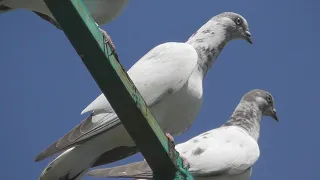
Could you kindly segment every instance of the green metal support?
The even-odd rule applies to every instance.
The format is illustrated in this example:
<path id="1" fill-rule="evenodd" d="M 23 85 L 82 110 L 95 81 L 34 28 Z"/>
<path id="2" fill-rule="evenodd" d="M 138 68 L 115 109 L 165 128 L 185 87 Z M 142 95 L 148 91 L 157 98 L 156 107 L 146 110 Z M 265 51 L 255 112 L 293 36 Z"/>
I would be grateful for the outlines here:
<path id="1" fill-rule="evenodd" d="M 182 161 L 178 154 L 175 150 L 170 152 L 168 141 L 158 124 L 147 107 L 142 97 L 115 56 L 111 52 L 110 47 L 104 43 L 104 38 L 81 0 L 44 0 L 53 15 L 63 30 L 101 90 L 107 98 L 123 124 L 143 155 L 153 171 L 155 179 L 181 179 L 194 180 L 189 171 L 183 168 Z"/>

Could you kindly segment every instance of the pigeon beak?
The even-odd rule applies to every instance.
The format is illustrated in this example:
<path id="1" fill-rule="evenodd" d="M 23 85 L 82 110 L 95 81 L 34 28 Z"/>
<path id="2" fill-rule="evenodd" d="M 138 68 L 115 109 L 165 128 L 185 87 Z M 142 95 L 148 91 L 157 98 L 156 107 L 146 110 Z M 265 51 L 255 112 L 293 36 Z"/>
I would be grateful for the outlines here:
<path id="1" fill-rule="evenodd" d="M 279 122 L 279 120 L 275 109 L 272 109 L 271 112 L 270 116 L 275 120 L 278 122 Z"/>
<path id="2" fill-rule="evenodd" d="M 251 33 L 247 30 L 245 32 L 244 30 L 245 39 L 251 44 L 253 44 L 251 37 Z"/>

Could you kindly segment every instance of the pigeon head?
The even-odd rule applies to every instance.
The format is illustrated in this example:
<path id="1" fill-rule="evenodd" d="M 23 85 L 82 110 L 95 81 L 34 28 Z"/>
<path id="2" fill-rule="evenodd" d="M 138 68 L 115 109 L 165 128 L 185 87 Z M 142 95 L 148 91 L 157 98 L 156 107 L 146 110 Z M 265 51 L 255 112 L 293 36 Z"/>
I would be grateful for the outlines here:
<path id="1" fill-rule="evenodd" d="M 229 42 L 236 39 L 244 39 L 251 43 L 252 43 L 251 36 L 248 25 L 247 21 L 240 15 L 235 13 L 229 12 L 224 12 L 213 17 L 199 29 L 188 39 L 187 43 L 193 46 L 196 50 L 199 56 L 198 65 L 200 71 L 204 74 L 205 76 L 209 69 L 216 60 L 220 53 Z"/>
<path id="2" fill-rule="evenodd" d="M 258 89 L 256 89 L 247 93 L 243 98 L 243 100 L 250 102 L 254 102 L 261 111 L 264 116 L 269 116 L 276 120 L 277 121 L 279 121 L 277 116 L 276 111 L 274 107 L 274 99 L 271 94 L 266 91 Z"/>
<path id="3" fill-rule="evenodd" d="M 252 44 L 251 34 L 249 31 L 249 26 L 245 18 L 242 16 L 236 13 L 230 12 L 226 12 L 222 13 L 213 17 L 213 20 L 217 21 L 221 25 L 228 29 L 231 35 L 231 39 L 243 39 L 247 41 L 251 44 Z"/>

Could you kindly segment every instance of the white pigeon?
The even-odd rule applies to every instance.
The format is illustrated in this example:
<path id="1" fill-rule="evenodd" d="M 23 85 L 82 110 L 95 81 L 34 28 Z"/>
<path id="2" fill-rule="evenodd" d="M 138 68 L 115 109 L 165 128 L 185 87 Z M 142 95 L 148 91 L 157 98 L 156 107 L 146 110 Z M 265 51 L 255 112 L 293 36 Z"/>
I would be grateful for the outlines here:
<path id="1" fill-rule="evenodd" d="M 98 25 L 102 25 L 111 21 L 117 17 L 121 12 L 127 4 L 129 0 L 83 0 L 84 5 L 86 6 L 91 15 L 94 20 Z M 59 25 L 47 7 L 43 0 L 0 0 L 0 14 L 14 9 L 27 9 L 32 11 L 38 15 L 38 16 L 54 25 L 58 28 L 61 29 Z M 103 30 L 99 28 L 105 37 L 107 42 L 108 42 L 113 50 L 115 49 L 114 45 L 109 35 Z"/>
<path id="2" fill-rule="evenodd" d="M 263 116 L 269 116 L 278 121 L 278 117 L 274 108 L 274 100 L 271 94 L 263 90 L 256 89 L 245 94 L 229 120 L 225 124 L 220 127 L 201 134 L 187 141 L 176 146 L 176 150 L 189 162 L 189 169 L 195 180 L 249 180 L 251 175 L 252 167 L 259 157 L 260 153 L 258 144 L 258 140 L 260 132 L 260 123 Z M 146 161 L 142 161 L 126 165 L 110 168 L 93 170 L 87 174 L 95 177 L 122 177 L 140 179 L 152 179 L 152 171 Z"/>
<path id="3" fill-rule="evenodd" d="M 202 102 L 203 89 L 202 87 L 203 79 L 208 70 L 226 44 L 233 39 L 244 39 L 251 42 L 247 21 L 240 15 L 235 13 L 227 12 L 218 15 L 212 18 L 195 33 L 186 43 L 170 42 L 159 45 L 154 48 L 145 55 L 135 64 L 129 69 L 128 74 L 146 102 L 152 113 L 165 133 L 169 133 L 175 135 L 184 132 L 192 123 L 196 117 L 200 109 Z M 38 155 L 34 161 L 40 161 L 58 152 L 64 151 L 62 154 L 52 161 L 42 173 L 40 177 L 41 180 L 71 180 L 69 179 L 77 180 L 81 178 L 89 168 L 109 163 L 139 152 L 133 141 L 103 94 L 102 94 L 81 112 L 84 113 L 93 111 L 89 117 L 80 124 L 75 127 L 67 134 Z"/>

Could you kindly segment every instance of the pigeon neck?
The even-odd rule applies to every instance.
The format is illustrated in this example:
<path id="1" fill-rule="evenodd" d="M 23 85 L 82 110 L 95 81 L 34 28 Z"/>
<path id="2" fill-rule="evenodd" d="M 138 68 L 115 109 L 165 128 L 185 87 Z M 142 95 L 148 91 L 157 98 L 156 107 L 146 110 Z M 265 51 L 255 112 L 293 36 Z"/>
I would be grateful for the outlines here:
<path id="1" fill-rule="evenodd" d="M 254 102 L 241 101 L 232 115 L 229 121 L 222 126 L 237 126 L 242 128 L 247 131 L 249 135 L 253 137 L 256 141 L 258 141 L 260 132 L 260 124 L 262 117 L 262 112 Z"/>
<path id="2" fill-rule="evenodd" d="M 191 45 L 195 48 L 198 53 L 199 57 L 198 64 L 198 70 L 205 76 L 207 72 L 218 56 L 229 40 L 231 40 L 231 37 L 228 32 L 226 27 L 221 25 L 220 23 L 216 21 L 211 19 L 204 25 L 195 33 L 191 36 L 187 42 L 187 43 Z"/>

